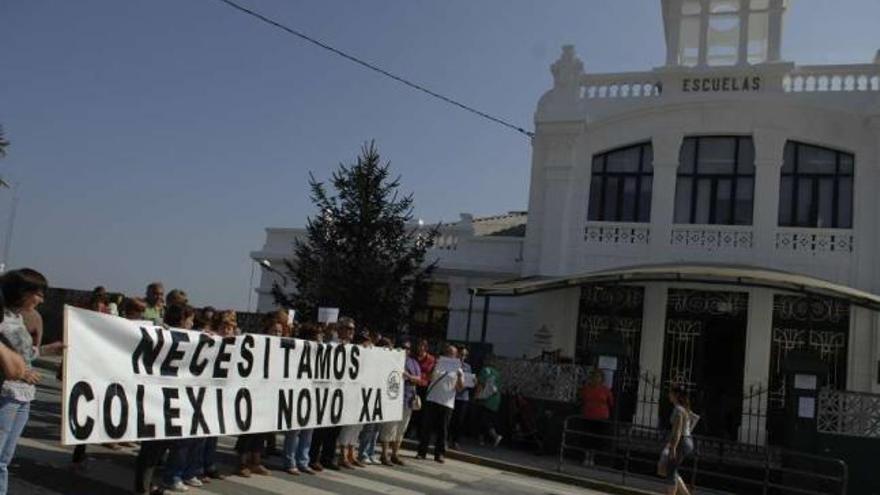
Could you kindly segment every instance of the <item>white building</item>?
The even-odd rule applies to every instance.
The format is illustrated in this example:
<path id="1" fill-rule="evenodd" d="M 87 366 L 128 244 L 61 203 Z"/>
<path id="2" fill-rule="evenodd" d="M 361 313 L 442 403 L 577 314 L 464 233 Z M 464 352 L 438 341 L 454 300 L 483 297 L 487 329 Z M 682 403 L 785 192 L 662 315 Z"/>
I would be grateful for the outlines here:
<path id="1" fill-rule="evenodd" d="M 435 254 L 440 260 L 433 300 L 435 322 L 445 323 L 448 339 L 482 339 L 484 301 L 489 301 L 485 338 L 500 356 L 531 356 L 554 350 L 578 362 L 595 358 L 591 345 L 612 333 L 625 344 L 624 381 L 635 395 L 640 374 L 686 385 L 702 396 L 705 405 L 753 387 L 770 389 L 770 410 L 784 392 L 783 364 L 791 349 L 809 350 L 828 367 L 827 385 L 840 390 L 880 393 L 877 297 L 880 290 L 880 235 L 877 218 L 880 183 L 880 52 L 870 64 L 801 67 L 780 57 L 785 0 L 663 0 L 667 54 L 665 66 L 642 72 L 590 74 L 569 45 L 551 67 L 554 86 L 541 97 L 536 108 L 528 214 L 515 213 L 481 220 L 463 214 L 460 222 L 445 227 Z M 266 244 L 252 258 L 275 260 L 288 256 L 296 229 L 268 229 Z M 270 309 L 272 274 L 264 271 L 259 292 L 259 309 Z M 479 288 L 473 301 L 467 290 Z M 740 437 L 752 434 L 740 427 Z"/>

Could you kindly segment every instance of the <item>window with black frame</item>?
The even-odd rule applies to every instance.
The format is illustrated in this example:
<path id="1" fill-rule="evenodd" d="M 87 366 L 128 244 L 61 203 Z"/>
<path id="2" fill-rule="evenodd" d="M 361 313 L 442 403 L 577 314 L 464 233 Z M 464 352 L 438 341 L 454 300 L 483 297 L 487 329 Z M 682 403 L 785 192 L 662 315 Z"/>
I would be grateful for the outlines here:
<path id="1" fill-rule="evenodd" d="M 675 224 L 688 224 L 752 225 L 755 172 L 754 161 L 754 146 L 751 136 L 707 136 L 685 138 L 682 144 L 677 178 L 675 208 Z"/>
<path id="2" fill-rule="evenodd" d="M 644 143 L 614 150 L 594 156 L 592 166 L 592 176 L 588 209 L 588 220 L 593 221 L 626 222 L 649 222 L 653 180 L 653 158 L 651 143 Z"/>
<path id="3" fill-rule="evenodd" d="M 852 228 L 854 159 L 852 154 L 797 142 L 790 141 L 786 144 L 781 177 L 778 221 L 780 226 L 819 228 Z"/>

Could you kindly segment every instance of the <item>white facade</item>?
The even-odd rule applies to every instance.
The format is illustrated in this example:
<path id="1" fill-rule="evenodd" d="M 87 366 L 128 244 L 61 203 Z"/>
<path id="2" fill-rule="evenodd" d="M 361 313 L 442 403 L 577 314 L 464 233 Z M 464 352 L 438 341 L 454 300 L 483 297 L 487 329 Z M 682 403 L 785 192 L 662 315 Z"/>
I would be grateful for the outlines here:
<path id="1" fill-rule="evenodd" d="M 482 221 L 463 214 L 461 222 L 447 226 L 434 253 L 440 260 L 437 279 L 450 284 L 448 338 L 464 339 L 468 325 L 468 288 L 519 277 L 567 276 L 616 267 L 656 263 L 713 262 L 783 270 L 812 276 L 873 293 L 880 294 L 880 230 L 878 224 L 880 177 L 880 53 L 870 64 L 802 66 L 781 59 L 781 34 L 785 3 L 781 0 L 670 0 L 661 2 L 668 54 L 665 66 L 639 73 L 589 74 L 571 46 L 564 46 L 561 57 L 550 67 L 555 85 L 539 99 L 536 112 L 526 236 L 480 235 L 474 227 Z M 540 350 L 560 349 L 562 356 L 575 356 L 580 310 L 580 287 L 519 298 L 492 298 L 490 305 L 487 339 L 501 356 L 533 356 Z M 748 296 L 742 385 L 768 384 L 774 341 L 774 293 L 771 289 L 651 283 L 645 284 L 638 368 L 659 376 L 663 371 L 669 289 L 746 292 Z M 607 152 L 635 145 L 650 146 L 651 187 L 648 216 L 637 221 L 614 220 L 589 212 L 594 160 Z M 688 201 L 681 191 L 685 151 L 699 138 L 744 138 L 743 150 L 753 149 L 748 170 L 740 186 L 753 184 L 753 193 L 725 199 L 727 183 L 720 179 Z M 880 324 L 876 313 L 854 306 L 849 309 L 845 383 L 848 390 L 879 392 Z M 833 151 L 839 173 L 852 158 L 852 194 L 845 190 L 846 177 L 813 182 L 805 175 L 801 194 L 823 199 L 799 201 L 780 189 L 786 179 L 798 185 L 801 178 L 783 179 L 787 146 L 814 146 Z M 289 255 L 296 229 L 268 229 L 266 246 L 252 257 L 274 261 Z M 483 301 L 477 297 L 473 306 L 469 340 L 480 340 Z M 264 272 L 260 288 L 260 309 L 269 309 L 272 274 Z M 724 214 L 695 211 L 712 203 L 738 221 L 725 221 Z M 815 209 L 790 216 L 779 211 L 794 204 Z M 634 197 L 621 186 L 624 196 L 617 208 L 629 208 Z M 829 206 L 826 185 L 834 183 L 835 206 Z M 846 196 L 851 196 L 852 220 L 845 220 Z M 699 166 L 713 167 L 712 154 Z M 713 223 L 693 221 L 710 215 Z"/>

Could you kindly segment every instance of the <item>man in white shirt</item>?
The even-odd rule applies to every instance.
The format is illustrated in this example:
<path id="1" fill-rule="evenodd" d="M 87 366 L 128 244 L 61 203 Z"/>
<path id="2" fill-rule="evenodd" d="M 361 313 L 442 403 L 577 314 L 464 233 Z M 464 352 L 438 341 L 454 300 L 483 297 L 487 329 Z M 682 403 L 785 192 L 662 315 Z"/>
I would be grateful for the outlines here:
<path id="1" fill-rule="evenodd" d="M 418 449 L 417 459 L 425 459 L 432 436 L 436 435 L 434 454 L 435 461 L 443 464 L 446 447 L 448 425 L 454 409 L 456 393 L 464 387 L 463 372 L 461 366 L 461 362 L 457 357 L 457 348 L 448 343 L 442 356 L 435 366 L 428 387 L 423 421 L 420 430 L 420 441 Z"/>

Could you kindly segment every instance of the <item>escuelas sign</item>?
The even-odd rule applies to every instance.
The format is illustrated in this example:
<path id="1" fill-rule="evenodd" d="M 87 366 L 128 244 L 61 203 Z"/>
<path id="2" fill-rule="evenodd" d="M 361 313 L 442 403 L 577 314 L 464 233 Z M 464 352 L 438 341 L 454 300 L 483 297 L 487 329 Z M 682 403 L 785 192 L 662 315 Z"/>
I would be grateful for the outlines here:
<path id="1" fill-rule="evenodd" d="M 165 328 L 65 306 L 65 340 L 67 347 L 64 362 L 62 441 L 63 445 L 229 435 L 278 431 L 325 426 L 394 421 L 402 416 L 404 352 L 400 351 L 247 334 L 235 337 L 213 337 L 199 332 Z"/>

